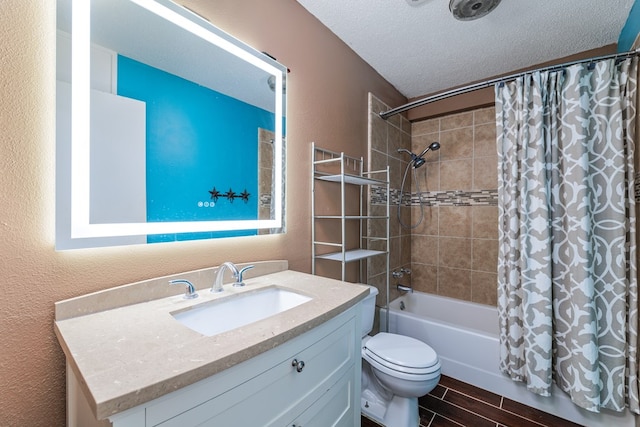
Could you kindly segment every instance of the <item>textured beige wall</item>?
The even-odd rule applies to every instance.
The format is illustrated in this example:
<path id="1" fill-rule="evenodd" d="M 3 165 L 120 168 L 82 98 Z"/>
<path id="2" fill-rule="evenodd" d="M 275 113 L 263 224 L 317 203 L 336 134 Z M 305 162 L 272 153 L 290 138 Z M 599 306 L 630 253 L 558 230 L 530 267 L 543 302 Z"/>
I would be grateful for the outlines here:
<path id="1" fill-rule="evenodd" d="M 352 155 L 365 155 L 367 140 L 367 93 L 372 92 L 389 105 L 400 105 L 406 100 L 349 49 L 293 0 L 200 0 L 184 1 L 224 29 L 262 51 L 267 51 L 289 67 L 288 97 L 287 234 L 283 235 L 55 252 L 54 247 L 55 7 L 55 2 L 47 0 L 1 0 L 0 5 L 0 95 L 0 165 L 0 276 L 2 280 L 0 295 L 0 426 L 64 426 L 65 410 L 64 358 L 53 332 L 53 305 L 55 301 L 147 278 L 215 265 L 227 260 L 238 261 L 288 259 L 293 270 L 310 271 L 309 143 L 313 140 L 330 149 L 343 150 Z"/>

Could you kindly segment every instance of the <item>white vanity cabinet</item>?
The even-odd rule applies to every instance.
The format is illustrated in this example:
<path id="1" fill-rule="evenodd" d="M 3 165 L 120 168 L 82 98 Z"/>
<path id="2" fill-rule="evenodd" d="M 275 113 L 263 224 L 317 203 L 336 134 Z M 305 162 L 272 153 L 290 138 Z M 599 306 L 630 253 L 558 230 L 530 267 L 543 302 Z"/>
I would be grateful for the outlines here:
<path id="1" fill-rule="evenodd" d="M 108 418 L 114 427 L 153 426 L 217 426 L 251 427 L 276 426 L 284 427 L 333 426 L 360 426 L 359 400 L 361 367 L 360 348 L 360 303 L 310 331 L 298 336 L 275 348 L 208 378 Z"/>

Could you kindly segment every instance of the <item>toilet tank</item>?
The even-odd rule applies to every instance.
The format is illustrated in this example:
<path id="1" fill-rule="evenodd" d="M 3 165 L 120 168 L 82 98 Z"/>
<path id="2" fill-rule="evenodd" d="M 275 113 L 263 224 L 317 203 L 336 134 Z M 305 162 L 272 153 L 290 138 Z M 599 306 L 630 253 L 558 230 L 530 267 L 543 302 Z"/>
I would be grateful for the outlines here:
<path id="1" fill-rule="evenodd" d="M 361 336 L 364 337 L 372 331 L 373 327 L 375 311 L 375 306 L 376 296 L 378 293 L 378 289 L 372 286 L 369 286 L 370 292 L 368 296 L 367 295 L 363 301 L 362 299 L 362 308 L 361 312 L 362 318 L 362 332 Z"/>

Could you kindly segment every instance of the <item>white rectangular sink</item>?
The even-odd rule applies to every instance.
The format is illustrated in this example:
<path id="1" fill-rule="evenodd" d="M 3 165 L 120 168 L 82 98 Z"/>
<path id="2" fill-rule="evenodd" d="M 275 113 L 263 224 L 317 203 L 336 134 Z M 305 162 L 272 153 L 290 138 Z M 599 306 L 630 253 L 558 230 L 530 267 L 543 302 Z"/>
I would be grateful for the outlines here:
<path id="1" fill-rule="evenodd" d="M 299 293 L 276 287 L 268 287 L 263 289 L 225 297 L 214 301 L 197 305 L 190 309 L 173 313 L 171 314 L 178 322 L 205 336 L 212 336 L 265 319 L 295 307 L 313 299 Z"/>

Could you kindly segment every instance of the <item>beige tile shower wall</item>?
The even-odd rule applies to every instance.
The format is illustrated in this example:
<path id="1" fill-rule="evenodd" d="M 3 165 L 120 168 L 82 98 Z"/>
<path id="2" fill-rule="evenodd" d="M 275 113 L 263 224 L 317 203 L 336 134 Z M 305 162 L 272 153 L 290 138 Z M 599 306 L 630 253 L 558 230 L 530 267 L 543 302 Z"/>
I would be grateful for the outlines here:
<path id="1" fill-rule="evenodd" d="M 386 275 L 389 274 L 391 290 L 390 299 L 396 298 L 395 286 L 396 282 L 391 277 L 390 272 L 404 267 L 409 268 L 411 264 L 411 230 L 400 227 L 397 217 L 397 204 L 393 205 L 401 186 L 402 176 L 406 167 L 408 158 L 405 154 L 396 152 L 401 148 L 409 150 L 411 146 L 411 124 L 404 116 L 396 115 L 386 120 L 380 119 L 379 112 L 390 110 L 390 107 L 369 93 L 369 170 L 381 170 L 390 167 L 390 185 L 392 194 L 391 198 L 392 202 L 390 213 L 390 254 L 389 271 L 385 267 L 385 261 L 383 256 L 375 257 L 368 261 L 367 269 L 368 283 L 375 286 L 380 290 L 376 304 L 381 306 L 385 305 L 386 297 Z M 380 221 L 369 221 L 368 230 L 371 235 L 383 237 L 384 229 Z M 368 202 L 370 215 L 384 215 L 386 211 L 385 205 Z M 407 207 L 401 209 L 401 215 L 404 223 L 409 223 L 411 219 L 411 209 Z M 373 242 L 368 246 L 372 249 L 379 249 L 380 242 Z"/>
<path id="2" fill-rule="evenodd" d="M 411 238 L 411 250 L 412 284 L 415 290 L 496 306 L 498 234 L 497 225 L 497 205 L 435 203 L 424 207 L 424 218 L 420 226 L 414 229 Z M 420 152 L 433 141 L 441 142 L 441 150 L 427 154 L 427 165 L 418 170 L 420 190 L 437 194 L 457 192 L 463 193 L 497 189 L 497 155 L 495 143 L 495 109 L 491 107 L 412 123 L 412 152 Z M 420 208 L 415 203 L 412 207 L 412 223 L 417 223 L 420 217 Z M 460 203 L 467 203 L 463 196 Z"/>

